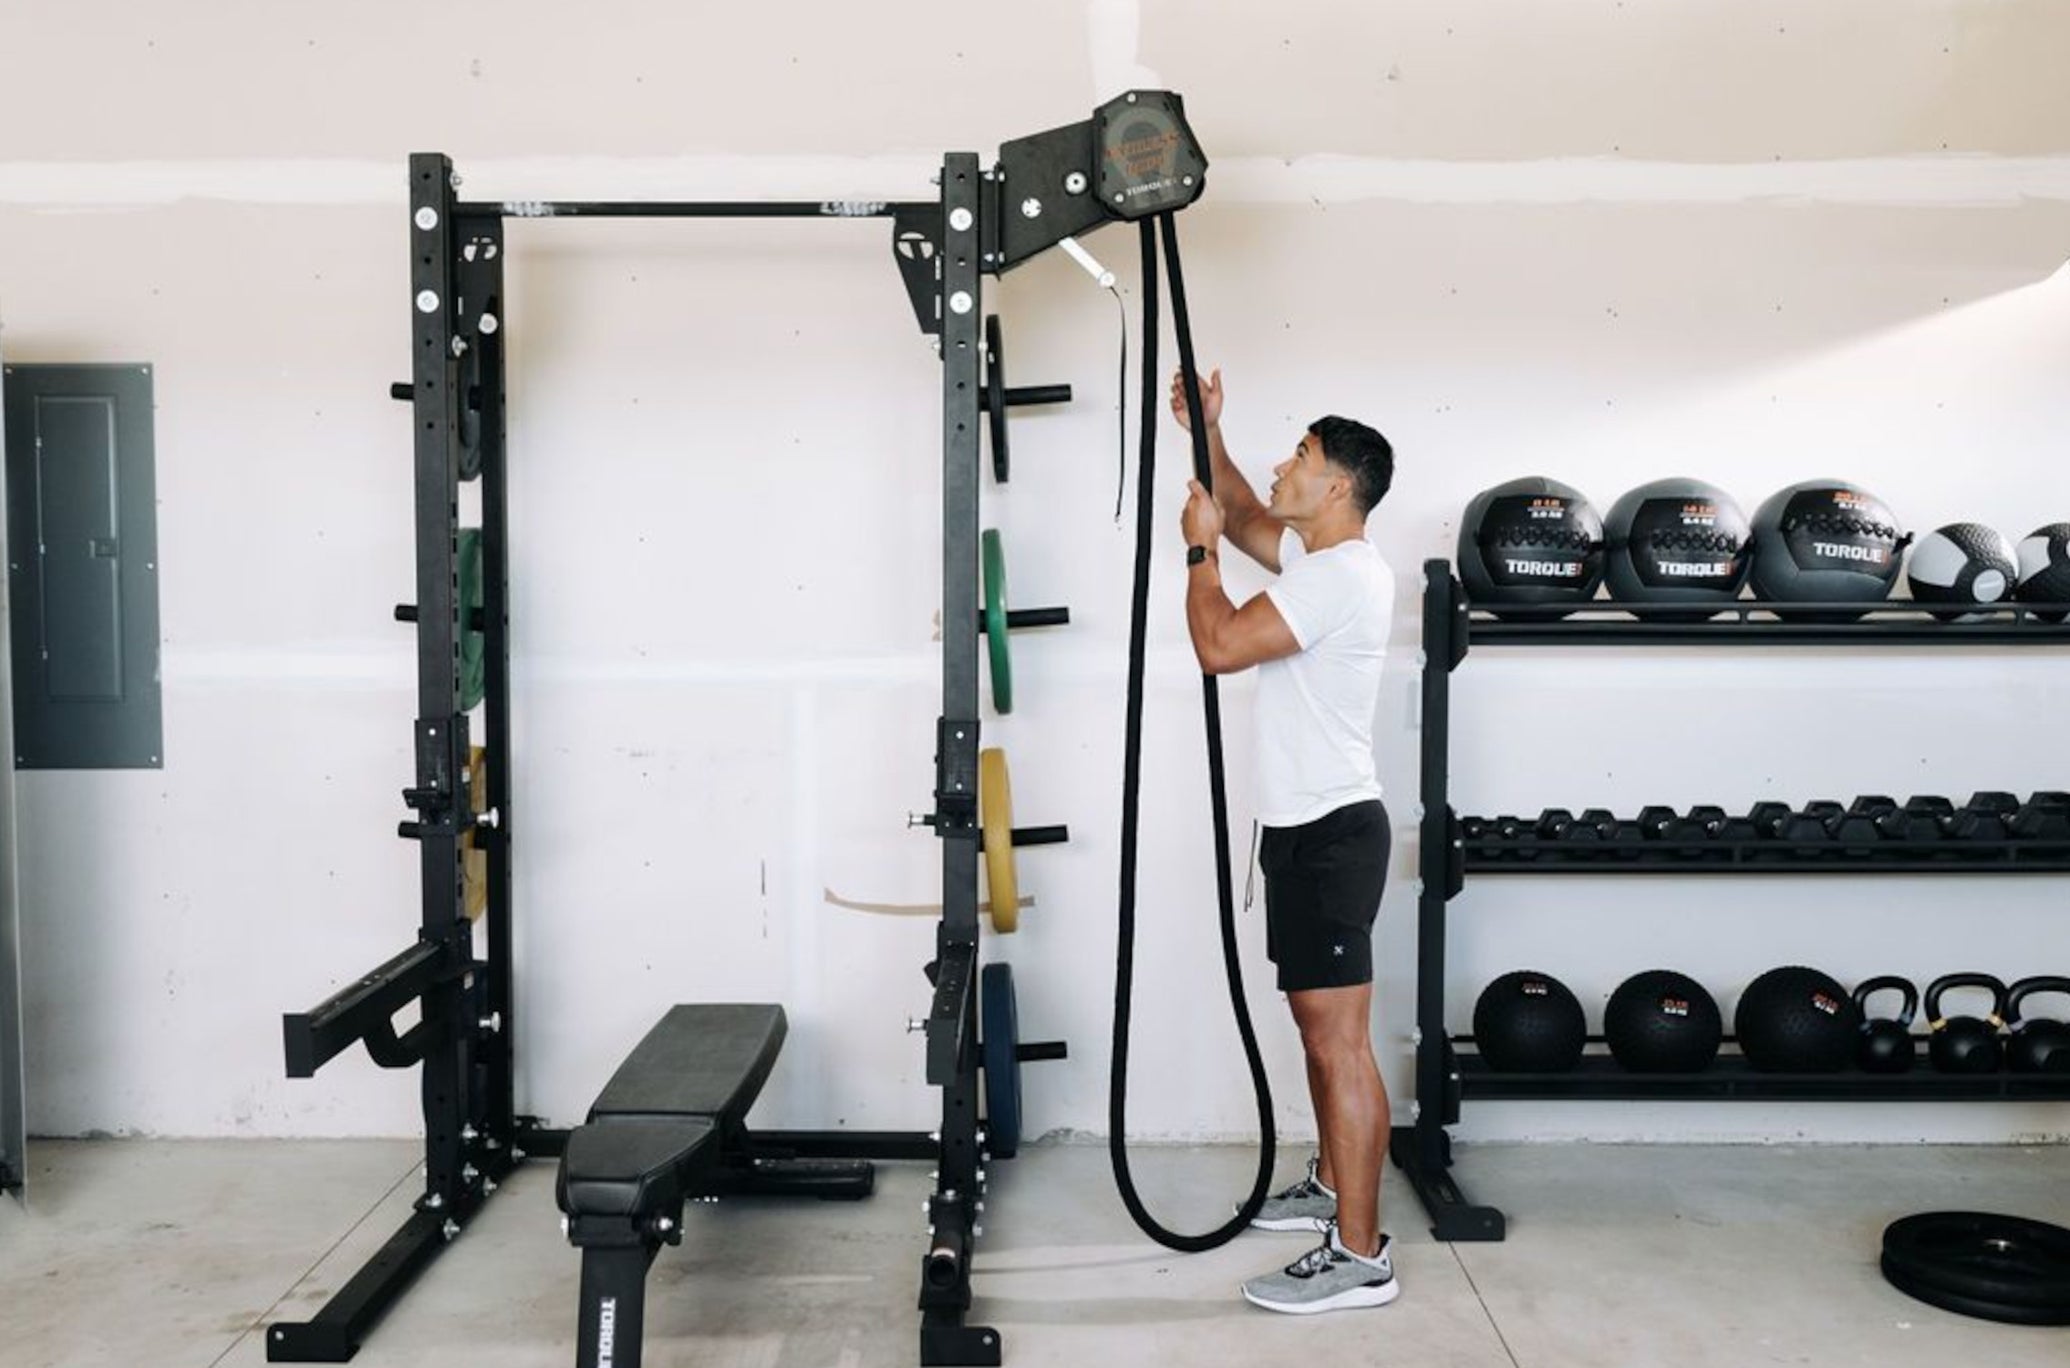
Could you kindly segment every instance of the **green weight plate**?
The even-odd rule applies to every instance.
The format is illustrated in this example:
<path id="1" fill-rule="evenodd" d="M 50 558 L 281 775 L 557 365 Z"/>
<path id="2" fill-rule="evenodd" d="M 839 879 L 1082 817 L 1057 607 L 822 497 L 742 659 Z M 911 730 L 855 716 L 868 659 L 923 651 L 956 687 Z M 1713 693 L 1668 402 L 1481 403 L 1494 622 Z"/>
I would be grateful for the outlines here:
<path id="1" fill-rule="evenodd" d="M 481 703 L 485 695 L 485 670 L 486 646 L 484 633 L 470 626 L 476 611 L 484 605 L 482 532 L 474 527 L 460 530 L 457 550 L 458 572 L 458 594 L 462 616 L 460 674 L 462 711 L 470 711 Z"/>
<path id="2" fill-rule="evenodd" d="M 991 693 L 996 710 L 1003 715 L 1011 712 L 1013 695 L 1009 632 L 1007 624 L 1007 588 L 1002 537 L 997 529 L 986 529 L 981 536 L 985 628 L 991 671 Z"/>

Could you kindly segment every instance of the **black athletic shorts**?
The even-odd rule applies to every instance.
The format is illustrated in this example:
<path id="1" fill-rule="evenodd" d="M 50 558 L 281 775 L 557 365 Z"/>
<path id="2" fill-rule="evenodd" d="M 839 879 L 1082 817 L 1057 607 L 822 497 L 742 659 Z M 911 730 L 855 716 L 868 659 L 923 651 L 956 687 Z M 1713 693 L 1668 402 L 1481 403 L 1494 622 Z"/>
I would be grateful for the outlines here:
<path id="1" fill-rule="evenodd" d="M 1285 992 L 1371 983 L 1373 973 L 1371 933 L 1379 909 L 1389 861 L 1392 827 L 1380 800 L 1353 803 L 1298 827 L 1264 827 L 1260 840 L 1259 863 L 1265 878 L 1267 955 L 1278 967 L 1278 988 Z"/>

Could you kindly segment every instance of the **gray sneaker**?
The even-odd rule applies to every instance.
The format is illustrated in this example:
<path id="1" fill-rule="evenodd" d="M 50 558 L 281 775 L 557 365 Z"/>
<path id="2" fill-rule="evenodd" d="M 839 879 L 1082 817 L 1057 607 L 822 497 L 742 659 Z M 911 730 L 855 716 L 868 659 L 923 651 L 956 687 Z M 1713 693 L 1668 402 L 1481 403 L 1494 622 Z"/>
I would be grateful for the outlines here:
<path id="1" fill-rule="evenodd" d="M 1267 1198 L 1250 1224 L 1254 1228 L 1272 1231 L 1326 1232 L 1336 1217 L 1337 1205 L 1335 1192 L 1322 1184 L 1318 1176 L 1319 1159 L 1310 1158 L 1304 1179 Z"/>
<path id="2" fill-rule="evenodd" d="M 1292 1314 L 1310 1314 L 1340 1309 L 1383 1306 L 1398 1297 L 1399 1287 L 1391 1267 L 1391 1237 L 1383 1235 L 1378 1255 L 1370 1260 L 1350 1253 L 1343 1246 L 1333 1221 L 1322 1244 L 1283 1269 L 1245 1282 L 1241 1290 L 1246 1300 L 1265 1309 Z"/>

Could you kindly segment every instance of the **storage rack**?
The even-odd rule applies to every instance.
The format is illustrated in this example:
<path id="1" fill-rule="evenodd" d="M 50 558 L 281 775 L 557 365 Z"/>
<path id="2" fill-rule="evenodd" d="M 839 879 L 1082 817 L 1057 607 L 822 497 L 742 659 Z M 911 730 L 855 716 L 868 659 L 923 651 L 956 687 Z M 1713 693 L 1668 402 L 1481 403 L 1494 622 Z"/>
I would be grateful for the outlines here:
<path id="1" fill-rule="evenodd" d="M 1449 789 L 1450 678 L 1473 646 L 1766 647 L 2070 647 L 2070 623 L 2045 620 L 2067 610 L 2061 605 L 2011 604 L 1981 612 L 1975 621 L 1941 622 L 1913 603 L 1785 604 L 1741 599 L 1703 621 L 1661 620 L 1661 606 L 1607 600 L 1535 611 L 1502 604 L 1502 620 L 1472 610 L 1448 560 L 1424 562 L 1418 933 L 1415 1093 L 1411 1124 L 1394 1128 L 1389 1151 L 1424 1205 L 1438 1240 L 1501 1240 L 1506 1233 L 1503 1211 L 1470 1202 L 1449 1172 L 1453 1161 L 1450 1132 L 1465 1100 L 2070 1100 L 2070 1077 L 2004 1073 L 1967 1077 L 1918 1069 L 1901 1075 L 1762 1073 L 1728 1052 L 1700 1074 L 1628 1073 L 1607 1056 L 1591 1054 L 1567 1073 L 1514 1073 L 1491 1069 L 1466 1036 L 1452 1036 L 1446 1026 L 1445 969 L 1447 910 L 1472 875 L 1969 874 L 2070 874 L 2070 842 L 2028 838 L 1994 841 L 1877 842 L 1872 848 L 1771 838 L 1689 841 L 1618 837 L 1582 847 L 1486 829 L 1468 837 L 1475 822 L 1454 812 Z M 1858 620 L 1805 620 L 1858 614 Z"/>

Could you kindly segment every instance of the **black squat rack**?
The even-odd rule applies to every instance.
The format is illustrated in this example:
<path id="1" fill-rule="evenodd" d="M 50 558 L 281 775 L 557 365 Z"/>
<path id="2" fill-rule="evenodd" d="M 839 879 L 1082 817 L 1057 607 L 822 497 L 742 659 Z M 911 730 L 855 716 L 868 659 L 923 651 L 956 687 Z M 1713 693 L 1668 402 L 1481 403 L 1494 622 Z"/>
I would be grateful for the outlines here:
<path id="1" fill-rule="evenodd" d="M 413 154 L 409 170 L 413 379 L 391 389 L 414 415 L 416 600 L 395 614 L 415 626 L 418 666 L 414 780 L 401 796 L 415 814 L 398 832 L 419 846 L 421 918 L 415 943 L 318 1005 L 283 1019 L 288 1075 L 302 1078 L 358 1043 L 384 1068 L 421 1068 L 426 1183 L 411 1216 L 311 1320 L 268 1326 L 269 1360 L 345 1362 L 384 1313 L 525 1157 L 558 1155 L 568 1135 L 517 1111 L 513 1086 L 515 908 L 510 848 L 517 831 L 510 738 L 504 266 L 506 221 L 627 217 L 891 219 L 893 256 L 918 325 L 942 359 L 942 708 L 934 744 L 934 810 L 922 819 L 941 841 L 943 894 L 925 1029 L 927 1084 L 940 1090 L 940 1130 L 928 1133 L 766 1132 L 756 1138 L 793 1156 L 916 1159 L 938 1163 L 919 1293 L 922 1364 L 1000 1364 L 1002 1339 L 992 1327 L 969 1325 L 970 1259 L 984 1194 L 978 1006 L 979 722 L 980 414 L 990 429 L 995 477 L 1007 478 L 1006 409 L 1070 399 L 1069 386 L 1006 388 L 996 320 L 983 320 L 981 282 L 1060 244 L 1093 269 L 1073 235 L 1186 207 L 1203 192 L 1205 163 L 1176 93 L 1138 90 L 1102 105 L 1091 118 L 1006 143 L 989 169 L 972 152 L 945 155 L 936 199 L 919 201 L 695 202 L 466 201 L 446 155 Z M 460 487 L 481 481 L 479 532 L 461 527 Z M 1013 629 L 1063 620 L 1052 609 L 1010 619 Z M 1060 1046 L 1027 1045 L 1019 1059 L 1057 1058 Z M 420 1019 L 399 1034 L 392 1018 L 414 1003 Z M 470 735 L 477 706 L 485 713 L 479 743 Z M 1038 829 L 1016 845 L 1050 840 Z"/>
<path id="2" fill-rule="evenodd" d="M 1634 1074 L 1593 1052 L 1567 1073 L 1505 1073 L 1488 1067 L 1467 1035 L 1449 1032 L 1445 1000 L 1446 916 L 1471 875 L 1717 875 L 2070 874 L 2070 840 L 2028 837 L 1975 840 L 1796 840 L 1731 826 L 1667 839 L 1621 827 L 1618 834 L 1577 844 L 1453 810 L 1450 786 L 1450 679 L 1473 647 L 1782 648 L 1807 646 L 1928 649 L 2070 647 L 2061 605 L 2010 604 L 1980 612 L 1973 621 L 1944 622 L 1910 603 L 1784 604 L 1741 599 L 1703 621 L 1663 620 L 1660 606 L 1601 600 L 1557 612 L 1502 605 L 1500 619 L 1471 605 L 1448 560 L 1424 562 L 1416 1055 L 1413 1121 L 1392 1131 L 1390 1155 L 1415 1190 L 1442 1241 L 1492 1241 L 1506 1236 L 1503 1211 L 1470 1202 L 1449 1171 L 1453 1162 L 1450 1132 L 1465 1100 L 2070 1100 L 2070 1077 L 2005 1073 L 1983 1075 L 1760 1072 L 1729 1048 L 1703 1073 Z"/>

